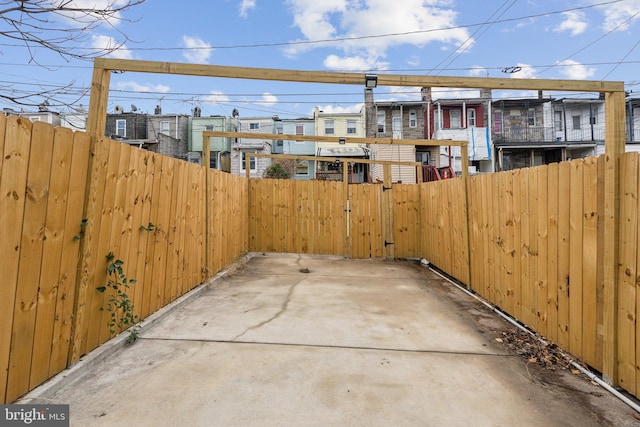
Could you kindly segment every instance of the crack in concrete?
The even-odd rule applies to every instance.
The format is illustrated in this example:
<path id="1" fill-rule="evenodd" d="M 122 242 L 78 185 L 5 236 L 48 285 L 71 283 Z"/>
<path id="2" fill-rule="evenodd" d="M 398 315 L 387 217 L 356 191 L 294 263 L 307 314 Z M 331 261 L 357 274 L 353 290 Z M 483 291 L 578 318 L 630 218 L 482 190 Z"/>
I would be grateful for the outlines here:
<path id="1" fill-rule="evenodd" d="M 294 290 L 297 285 L 302 282 L 303 279 L 300 279 L 290 287 L 285 300 L 281 306 L 280 310 L 270 318 L 259 323 L 246 329 L 241 333 L 231 339 L 230 341 L 234 341 L 236 340 L 250 331 L 257 329 L 275 320 L 281 316 L 287 309 L 291 299 Z"/>

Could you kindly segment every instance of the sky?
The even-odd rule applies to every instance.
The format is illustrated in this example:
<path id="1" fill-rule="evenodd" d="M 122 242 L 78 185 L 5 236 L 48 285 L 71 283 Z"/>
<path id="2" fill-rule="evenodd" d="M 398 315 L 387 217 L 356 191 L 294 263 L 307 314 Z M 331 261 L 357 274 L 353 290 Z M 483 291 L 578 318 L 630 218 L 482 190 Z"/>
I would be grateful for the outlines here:
<path id="1" fill-rule="evenodd" d="M 232 0 L 173 2 L 162 0 L 148 0 L 93 30 L 71 45 L 78 53 L 120 42 L 122 47 L 108 56 L 128 59 L 267 68 L 423 75 L 596 80 L 623 81 L 630 96 L 640 96 L 640 0 L 318 0 Z M 125 72 L 112 75 L 108 112 L 116 106 L 152 114 L 156 105 L 161 105 L 163 113 L 189 114 L 196 105 L 202 109 L 202 115 L 230 115 L 235 107 L 242 117 L 277 115 L 281 118 L 310 117 L 315 106 L 326 112 L 358 111 L 362 105 L 364 87 L 336 85 L 161 75 Z M 35 95 L 25 101 L 35 105 L 46 100 L 54 111 L 64 111 L 81 106 L 87 109 L 92 73 L 91 61 L 64 58 L 43 48 L 27 49 L 23 44 L 0 36 L 0 95 L 18 96 L 58 89 L 56 97 Z M 377 87 L 374 91 L 376 101 L 419 101 L 420 88 Z M 479 95 L 476 90 L 434 89 L 433 98 L 472 97 Z M 37 107 L 15 104 L 0 98 L 0 107 L 33 112 Z M 52 17 L 61 27 L 72 28 L 79 24 L 66 17 Z M 101 4 L 126 0 L 72 0 L 76 4 Z M 531 97 L 531 93 L 494 93 L 494 97 Z M 553 93 L 555 97 L 597 96 L 593 94 Z M 6 22 L 0 22 L 0 33 L 6 29 Z"/>

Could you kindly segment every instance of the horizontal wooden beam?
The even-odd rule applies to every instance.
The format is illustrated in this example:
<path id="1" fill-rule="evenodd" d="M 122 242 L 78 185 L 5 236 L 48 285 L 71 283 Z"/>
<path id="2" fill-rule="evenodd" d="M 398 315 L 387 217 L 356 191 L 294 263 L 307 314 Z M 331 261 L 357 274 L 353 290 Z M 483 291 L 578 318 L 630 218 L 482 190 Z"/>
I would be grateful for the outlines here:
<path id="1" fill-rule="evenodd" d="M 251 153 L 247 153 L 246 157 L 266 158 L 290 160 L 305 160 L 321 162 L 328 162 L 332 163 L 337 161 L 345 163 L 353 163 L 372 164 L 389 165 L 410 166 L 415 167 L 423 165 L 419 162 L 396 161 L 382 160 L 375 160 L 358 158 L 334 156 L 334 157 L 307 156 L 301 155 L 268 154 Z"/>
<path id="2" fill-rule="evenodd" d="M 468 145 L 468 141 L 444 140 L 413 139 L 374 138 L 354 137 L 323 136 L 307 135 L 274 134 L 266 133 L 242 132 L 210 131 L 203 131 L 203 137 L 221 137 L 251 139 L 286 140 L 324 142 L 329 142 L 340 143 L 342 139 L 345 143 L 354 144 L 374 144 L 397 145 L 426 146 L 464 146 Z"/>
<path id="3" fill-rule="evenodd" d="M 182 75 L 261 80 L 315 83 L 359 85 L 364 87 L 366 73 L 354 73 L 323 71 L 293 70 L 226 66 L 118 59 L 110 58 L 95 58 L 93 67 L 107 70 Z M 611 81 L 537 79 L 467 77 L 428 76 L 424 75 L 401 75 L 384 73 L 377 75 L 377 86 L 436 87 L 507 90 L 537 90 L 591 92 L 624 92 L 624 83 Z"/>

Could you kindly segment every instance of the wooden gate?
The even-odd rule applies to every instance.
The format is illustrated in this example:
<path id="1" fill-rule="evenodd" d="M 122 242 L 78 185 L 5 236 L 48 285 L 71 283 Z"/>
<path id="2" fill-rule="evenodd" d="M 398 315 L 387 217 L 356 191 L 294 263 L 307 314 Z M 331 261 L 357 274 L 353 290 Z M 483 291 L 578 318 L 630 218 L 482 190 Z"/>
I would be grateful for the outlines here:
<path id="1" fill-rule="evenodd" d="M 411 258 L 420 256 L 420 186 L 416 184 L 349 184 L 337 181 L 306 181 L 263 179 L 252 179 L 249 188 L 249 242 L 251 251 L 341 255 L 352 258 Z"/>

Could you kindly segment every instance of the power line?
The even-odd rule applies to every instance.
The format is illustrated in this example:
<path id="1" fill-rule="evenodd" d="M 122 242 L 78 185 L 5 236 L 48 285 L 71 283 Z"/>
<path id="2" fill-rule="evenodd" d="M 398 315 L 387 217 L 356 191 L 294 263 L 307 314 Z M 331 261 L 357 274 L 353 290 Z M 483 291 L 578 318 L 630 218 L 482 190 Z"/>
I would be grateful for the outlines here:
<path id="1" fill-rule="evenodd" d="M 609 1 L 555 11 L 524 16 L 470 24 L 466 24 L 430 29 L 362 36 L 355 36 L 326 39 L 306 40 L 300 40 L 285 42 L 279 42 L 261 43 L 238 45 L 225 45 L 193 47 L 189 48 L 183 47 L 126 47 L 130 51 L 172 51 L 195 50 L 230 49 L 256 48 L 269 47 L 277 47 L 297 45 L 323 44 L 337 42 L 360 40 L 375 39 L 428 33 L 453 30 L 467 28 L 480 27 L 497 24 L 537 18 L 561 14 L 569 12 L 589 9 L 619 3 L 626 0 L 612 0 Z M 70 47 L 68 48 L 88 51 L 101 50 L 105 50 L 102 48 L 82 47 Z M 0 46 L 15 47 L 21 47 L 24 45 L 18 44 L 14 44 L 0 43 Z"/>

